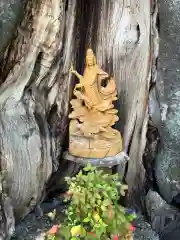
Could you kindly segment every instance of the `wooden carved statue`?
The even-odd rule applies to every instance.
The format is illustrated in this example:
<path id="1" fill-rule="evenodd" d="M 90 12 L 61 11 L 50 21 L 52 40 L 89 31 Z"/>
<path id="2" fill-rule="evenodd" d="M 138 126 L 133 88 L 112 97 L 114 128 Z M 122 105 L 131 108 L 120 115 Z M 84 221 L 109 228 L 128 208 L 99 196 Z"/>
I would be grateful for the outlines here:
<path id="1" fill-rule="evenodd" d="M 88 48 L 86 55 L 86 64 L 83 76 L 76 71 L 71 67 L 71 72 L 76 75 L 79 80 L 79 84 L 76 84 L 73 92 L 76 97 L 77 98 L 70 101 L 73 111 L 69 116 L 70 120 L 69 131 L 69 153 L 75 156 L 87 158 L 102 158 L 111 156 L 115 156 L 117 154 L 122 151 L 122 140 L 120 132 L 112 127 L 119 119 L 117 115 L 118 110 L 114 109 L 113 101 L 117 100 L 117 93 L 116 86 L 115 82 L 113 78 L 109 78 L 109 75 L 105 72 L 97 65 L 95 56 L 92 50 Z"/>

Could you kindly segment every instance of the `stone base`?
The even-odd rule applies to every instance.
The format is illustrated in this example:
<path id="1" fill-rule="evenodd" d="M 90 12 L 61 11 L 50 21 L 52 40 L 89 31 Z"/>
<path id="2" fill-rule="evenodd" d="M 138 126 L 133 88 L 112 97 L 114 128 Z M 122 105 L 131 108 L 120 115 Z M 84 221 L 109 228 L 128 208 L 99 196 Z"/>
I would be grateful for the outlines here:
<path id="1" fill-rule="evenodd" d="M 89 158 L 77 157 L 72 155 L 68 152 L 66 150 L 63 155 L 63 159 L 70 161 L 75 162 L 81 165 L 85 166 L 88 164 L 90 164 L 96 167 L 107 167 L 111 168 L 111 167 L 119 165 L 124 169 L 124 168 L 126 164 L 129 159 L 128 155 L 123 151 L 114 156 L 102 158 Z"/>

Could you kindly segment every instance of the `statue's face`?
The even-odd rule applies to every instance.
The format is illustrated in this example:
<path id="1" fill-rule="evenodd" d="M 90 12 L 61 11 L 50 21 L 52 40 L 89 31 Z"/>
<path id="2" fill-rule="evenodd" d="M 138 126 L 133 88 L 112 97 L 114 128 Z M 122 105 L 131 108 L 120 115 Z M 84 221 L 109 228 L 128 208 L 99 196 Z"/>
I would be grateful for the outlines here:
<path id="1" fill-rule="evenodd" d="M 94 54 L 92 50 L 93 49 L 88 49 L 86 53 L 86 64 L 89 66 L 93 66 L 95 63 Z"/>

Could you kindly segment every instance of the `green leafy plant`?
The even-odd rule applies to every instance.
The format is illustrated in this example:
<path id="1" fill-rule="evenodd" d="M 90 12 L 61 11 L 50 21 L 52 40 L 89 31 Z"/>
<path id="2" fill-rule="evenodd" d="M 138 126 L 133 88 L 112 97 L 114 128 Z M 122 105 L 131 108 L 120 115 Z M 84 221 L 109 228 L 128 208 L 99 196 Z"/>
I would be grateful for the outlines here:
<path id="1" fill-rule="evenodd" d="M 67 240 L 78 240 L 83 239 L 87 240 L 94 239 L 100 240 L 111 239 L 122 239 L 133 230 L 131 223 L 135 217 L 135 213 L 131 211 L 127 211 L 123 206 L 119 205 L 119 200 L 121 195 L 124 196 L 128 186 L 121 184 L 118 180 L 118 175 L 116 174 L 113 175 L 104 173 L 103 171 L 89 165 L 88 165 L 74 177 L 70 178 L 65 178 L 69 186 L 69 194 L 67 198 L 66 196 L 66 201 L 70 201 L 70 204 L 67 210 L 66 214 L 66 218 L 64 222 L 60 227 L 60 229 L 56 235 L 55 238 L 50 239 L 62 239 L 59 237 L 62 236 Z"/>

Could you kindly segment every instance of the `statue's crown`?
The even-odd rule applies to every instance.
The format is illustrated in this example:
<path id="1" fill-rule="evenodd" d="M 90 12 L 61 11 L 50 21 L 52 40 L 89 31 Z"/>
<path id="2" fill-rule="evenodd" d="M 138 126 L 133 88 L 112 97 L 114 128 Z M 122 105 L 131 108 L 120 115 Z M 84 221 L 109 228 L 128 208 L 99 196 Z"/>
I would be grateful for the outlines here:
<path id="1" fill-rule="evenodd" d="M 96 64 L 96 58 L 92 49 L 90 47 L 88 50 L 87 48 L 86 55 L 86 66 L 92 66 Z"/>

